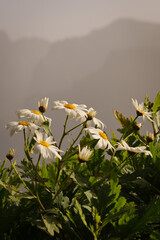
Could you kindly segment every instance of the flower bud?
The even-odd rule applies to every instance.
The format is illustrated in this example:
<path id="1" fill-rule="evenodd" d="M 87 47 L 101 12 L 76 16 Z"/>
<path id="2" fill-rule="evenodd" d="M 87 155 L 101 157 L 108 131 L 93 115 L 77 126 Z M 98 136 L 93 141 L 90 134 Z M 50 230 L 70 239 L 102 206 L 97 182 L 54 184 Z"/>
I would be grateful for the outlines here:
<path id="1" fill-rule="evenodd" d="M 10 148 L 8 153 L 6 154 L 6 158 L 11 161 L 14 157 L 15 155 L 15 150 L 12 148 Z"/>
<path id="2" fill-rule="evenodd" d="M 136 131 L 139 131 L 142 126 L 142 124 L 140 123 L 135 122 L 133 125 L 133 129 Z"/>
<path id="3" fill-rule="evenodd" d="M 49 98 L 44 97 L 46 98 L 42 99 L 40 100 L 42 101 L 38 102 L 38 107 L 40 112 L 42 113 L 46 112 L 48 105 Z"/>
<path id="4" fill-rule="evenodd" d="M 146 135 L 146 139 L 148 143 L 154 141 L 154 137 L 153 133 L 147 131 Z"/>

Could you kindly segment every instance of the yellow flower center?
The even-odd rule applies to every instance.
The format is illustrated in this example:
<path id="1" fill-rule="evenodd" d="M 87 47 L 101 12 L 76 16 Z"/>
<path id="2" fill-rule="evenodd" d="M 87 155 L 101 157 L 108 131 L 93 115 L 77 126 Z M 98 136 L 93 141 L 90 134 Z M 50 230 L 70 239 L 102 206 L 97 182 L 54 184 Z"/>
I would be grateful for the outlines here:
<path id="1" fill-rule="evenodd" d="M 76 107 L 72 104 L 65 104 L 64 107 L 70 109 L 75 109 Z"/>
<path id="2" fill-rule="evenodd" d="M 99 134 L 103 139 L 108 140 L 107 135 L 103 132 L 99 131 Z"/>
<path id="3" fill-rule="evenodd" d="M 30 123 L 25 121 L 21 121 L 17 123 L 20 125 L 26 126 L 30 126 Z"/>
<path id="4" fill-rule="evenodd" d="M 39 143 L 40 144 L 48 148 L 50 145 L 51 144 L 49 144 L 45 141 L 40 140 Z"/>
<path id="5" fill-rule="evenodd" d="M 38 115 L 41 115 L 41 113 L 37 110 L 33 110 L 30 112 Z"/>

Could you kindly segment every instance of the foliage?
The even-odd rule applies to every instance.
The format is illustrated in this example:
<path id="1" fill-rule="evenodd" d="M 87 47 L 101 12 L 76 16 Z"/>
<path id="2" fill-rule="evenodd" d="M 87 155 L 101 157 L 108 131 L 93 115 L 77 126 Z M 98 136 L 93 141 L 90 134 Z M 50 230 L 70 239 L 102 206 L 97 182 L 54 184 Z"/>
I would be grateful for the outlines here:
<path id="1" fill-rule="evenodd" d="M 51 119 L 43 115 L 48 106 L 48 98 L 42 99 L 38 105 L 39 109 L 38 118 L 31 115 L 23 115 L 31 122 L 20 121 L 16 124 L 10 124 L 12 133 L 23 131 L 24 141 L 24 158 L 20 161 L 14 160 L 14 150 L 10 149 L 5 160 L 1 162 L 0 169 L 0 240 L 34 239 L 44 240 L 57 239 L 83 240 L 87 239 L 100 240 L 106 239 L 115 240 L 160 239 L 160 160 L 159 129 L 160 91 L 152 104 L 146 95 L 144 103 L 144 109 L 136 109 L 136 117 L 127 117 L 115 110 L 114 115 L 121 125 L 119 138 L 112 131 L 112 137 L 109 141 L 103 123 L 95 118 L 96 112 L 92 109 L 88 110 L 83 106 L 80 112 L 75 110 L 80 106 L 63 102 L 63 107 L 67 114 L 59 144 L 54 139 L 55 126 L 51 132 Z M 149 115 L 149 120 L 153 128 L 153 133 L 142 135 L 141 126 L 136 120 Z M 68 122 L 71 118 L 76 119 L 79 123 L 68 129 Z M 62 146 L 66 136 L 69 140 L 69 146 Z M 30 130 L 31 123 L 35 123 L 35 131 Z M 91 120 L 95 127 L 90 127 Z M 36 110 L 31 112 L 37 114 Z M 44 138 L 40 139 L 43 134 Z M 57 101 L 59 105 L 62 103 Z"/>

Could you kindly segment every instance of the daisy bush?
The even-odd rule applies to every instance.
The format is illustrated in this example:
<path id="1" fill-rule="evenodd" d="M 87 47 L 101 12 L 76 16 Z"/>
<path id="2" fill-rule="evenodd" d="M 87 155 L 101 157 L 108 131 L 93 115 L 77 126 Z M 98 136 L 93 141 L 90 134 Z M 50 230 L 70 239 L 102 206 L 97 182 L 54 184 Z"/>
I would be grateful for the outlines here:
<path id="1" fill-rule="evenodd" d="M 91 239 L 95 240 L 102 239 L 160 239 L 160 144 L 160 120 L 159 116 L 160 104 L 160 91 L 152 103 L 147 95 L 143 103 L 138 103 L 137 99 L 131 99 L 131 104 L 135 110 L 135 115 L 128 117 L 114 109 L 114 115 L 120 125 L 117 135 L 107 128 L 107 124 L 97 118 L 97 112 L 92 106 L 88 107 L 84 104 L 71 103 L 64 100 L 51 101 L 46 97 L 38 101 L 37 109 L 19 109 L 16 113 L 16 120 L 6 123 L 6 127 L 13 139 L 16 133 L 24 142 L 24 156 L 22 160 L 17 159 L 15 149 L 12 145 L 6 154 L 6 159 L 0 162 L 0 239 L 4 240 L 31 239 L 47 240 L 52 239 L 64 240 Z M 59 111 L 64 111 L 64 122 L 60 139 L 55 139 L 56 123 L 47 113 L 49 106 L 53 111 L 53 117 Z M 148 122 L 152 127 L 153 131 L 147 131 L 144 135 L 144 125 Z M 55 123 L 52 127 L 52 119 Z M 70 127 L 70 121 L 74 124 Z"/>

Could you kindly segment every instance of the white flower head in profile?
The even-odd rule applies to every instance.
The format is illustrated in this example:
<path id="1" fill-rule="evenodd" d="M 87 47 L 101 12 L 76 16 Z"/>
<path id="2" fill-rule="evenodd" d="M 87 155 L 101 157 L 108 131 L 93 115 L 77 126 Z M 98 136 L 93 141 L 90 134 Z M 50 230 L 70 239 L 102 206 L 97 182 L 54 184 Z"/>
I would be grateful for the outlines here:
<path id="1" fill-rule="evenodd" d="M 11 128 L 10 134 L 12 137 L 12 135 L 22 131 L 25 129 L 26 134 L 28 137 L 31 133 L 32 135 L 36 132 L 35 131 L 40 127 L 36 125 L 35 124 L 30 122 L 22 121 L 17 122 L 13 121 L 14 122 L 10 122 L 4 126 L 6 127 L 4 128 Z"/>
<path id="2" fill-rule="evenodd" d="M 101 130 L 96 128 L 90 127 L 91 128 L 86 128 L 86 129 L 91 135 L 92 139 L 97 139 L 98 141 L 95 147 L 95 149 L 106 149 L 107 147 L 107 150 L 114 150 L 114 148 L 109 141 L 107 136 L 106 133 Z"/>
<path id="3" fill-rule="evenodd" d="M 48 106 L 49 98 L 45 97 L 46 98 L 40 99 L 42 100 L 38 102 L 38 108 L 41 113 L 47 112 L 46 111 Z"/>
<path id="4" fill-rule="evenodd" d="M 102 129 L 106 128 L 106 125 L 100 120 L 95 117 L 97 113 L 93 108 L 89 108 L 88 112 L 87 113 L 87 118 L 85 116 L 81 118 L 81 122 L 83 122 L 87 119 L 86 126 L 87 128 L 91 127 L 93 121 L 94 126 L 98 127 L 96 128 L 100 128 Z"/>
<path id="5" fill-rule="evenodd" d="M 92 153 L 93 155 L 93 150 L 89 150 L 91 149 L 87 146 L 81 149 L 79 143 L 78 145 L 79 151 L 78 158 L 80 162 L 86 162 L 90 160 Z"/>
<path id="6" fill-rule="evenodd" d="M 153 112 L 149 112 L 146 110 L 145 109 L 143 101 L 141 104 L 138 104 L 138 102 L 135 98 L 135 101 L 132 97 L 132 101 L 133 105 L 136 109 L 137 116 L 143 116 L 143 121 L 144 121 L 146 117 L 149 121 L 153 122 L 152 117 Z"/>
<path id="7" fill-rule="evenodd" d="M 52 119 L 47 117 L 43 116 L 40 111 L 36 110 L 22 109 L 20 110 L 18 110 L 17 113 L 18 118 L 22 118 L 26 117 L 28 121 L 30 121 L 40 126 L 44 123 L 42 122 L 48 121 L 49 123 L 49 127 L 51 124 Z"/>
<path id="8" fill-rule="evenodd" d="M 35 146 L 35 153 L 39 152 L 42 156 L 43 158 L 48 159 L 46 158 L 53 159 L 54 157 L 54 156 L 59 158 L 60 160 L 61 158 L 61 157 L 59 153 L 62 152 L 64 152 L 59 149 L 59 148 L 54 145 L 57 142 L 53 141 L 53 137 L 51 136 L 48 137 L 45 133 L 44 136 L 41 132 L 37 131 L 35 132 L 36 136 L 35 138 L 34 136 L 34 138 L 37 143 Z"/>
<path id="9" fill-rule="evenodd" d="M 146 155 L 150 155 L 152 158 L 152 155 L 150 151 L 146 150 L 146 147 L 145 146 L 135 147 L 130 147 L 124 140 L 120 141 L 123 143 L 121 144 L 122 143 L 118 143 L 118 148 L 117 146 L 116 151 L 123 150 L 125 150 L 131 153 L 136 153 L 134 154 L 138 153 L 136 154 L 140 153 L 144 153 Z"/>
<path id="10" fill-rule="evenodd" d="M 86 106 L 87 105 L 80 104 L 82 105 L 74 104 L 76 103 L 71 104 L 66 101 L 54 101 L 55 107 L 54 105 L 52 109 L 56 109 L 54 110 L 61 109 L 65 109 L 66 114 L 68 115 L 70 120 L 73 119 L 79 120 L 77 119 L 87 116 L 86 111 L 87 111 Z"/>
<path id="11" fill-rule="evenodd" d="M 44 121 L 44 119 L 41 113 L 37 110 L 22 109 L 17 111 L 17 115 L 19 118 L 23 118 L 25 117 L 30 121 L 34 122 L 36 124 L 41 125 Z"/>

